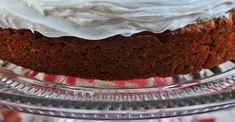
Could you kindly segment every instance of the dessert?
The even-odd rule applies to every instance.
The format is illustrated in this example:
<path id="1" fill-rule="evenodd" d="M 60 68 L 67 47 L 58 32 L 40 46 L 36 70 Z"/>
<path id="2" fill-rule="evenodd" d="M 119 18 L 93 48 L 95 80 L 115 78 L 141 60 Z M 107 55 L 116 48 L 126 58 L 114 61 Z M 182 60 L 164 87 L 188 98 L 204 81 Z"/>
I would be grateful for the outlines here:
<path id="1" fill-rule="evenodd" d="M 21 66 L 35 70 L 35 71 L 72 76 L 91 79 L 114 80 L 139 79 L 157 76 L 163 76 L 163 77 L 196 72 L 204 68 L 210 68 L 226 61 L 233 59 L 235 56 L 235 33 L 234 29 L 235 15 L 235 11 L 231 9 L 235 7 L 235 0 L 166 0 L 117 0 L 115 1 L 105 0 L 9 0 L 2 0 L 0 7 L 0 53 L 0 59 L 6 60 Z"/>

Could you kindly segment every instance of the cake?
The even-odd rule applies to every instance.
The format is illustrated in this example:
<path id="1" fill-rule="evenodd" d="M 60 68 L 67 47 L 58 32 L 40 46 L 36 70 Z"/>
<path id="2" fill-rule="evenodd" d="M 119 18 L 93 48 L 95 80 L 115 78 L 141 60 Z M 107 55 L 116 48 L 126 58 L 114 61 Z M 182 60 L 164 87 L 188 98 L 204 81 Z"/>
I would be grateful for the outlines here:
<path id="1" fill-rule="evenodd" d="M 109 80 L 124 80 L 148 78 L 157 76 L 166 77 L 196 72 L 206 68 L 210 68 L 229 60 L 235 58 L 235 10 L 235 0 L 115 0 L 117 1 L 109 0 L 2 0 L 0 7 L 0 59 L 40 72 L 79 77 L 79 78 Z"/>

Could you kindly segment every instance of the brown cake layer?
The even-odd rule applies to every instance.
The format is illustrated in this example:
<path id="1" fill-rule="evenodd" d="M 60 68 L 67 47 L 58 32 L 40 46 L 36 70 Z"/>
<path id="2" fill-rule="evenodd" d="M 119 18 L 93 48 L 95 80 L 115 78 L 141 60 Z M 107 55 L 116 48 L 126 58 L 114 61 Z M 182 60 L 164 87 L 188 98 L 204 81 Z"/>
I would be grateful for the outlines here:
<path id="1" fill-rule="evenodd" d="M 167 31 L 163 33 L 157 34 L 149 32 L 144 32 L 136 34 L 130 37 L 116 36 L 101 40 L 96 41 L 86 40 L 74 37 L 48 38 L 36 32 L 34 33 L 28 30 L 0 29 L 0 59 L 6 60 L 25 67 L 38 71 L 53 74 L 59 74 L 91 79 L 119 80 L 130 79 L 148 78 L 155 76 L 169 76 L 188 73 L 196 72 L 204 68 L 210 68 L 231 59 L 235 58 L 235 44 L 234 17 L 233 12 L 230 12 L 230 18 L 222 17 L 218 19 L 205 22 L 200 22 L 175 31 Z"/>

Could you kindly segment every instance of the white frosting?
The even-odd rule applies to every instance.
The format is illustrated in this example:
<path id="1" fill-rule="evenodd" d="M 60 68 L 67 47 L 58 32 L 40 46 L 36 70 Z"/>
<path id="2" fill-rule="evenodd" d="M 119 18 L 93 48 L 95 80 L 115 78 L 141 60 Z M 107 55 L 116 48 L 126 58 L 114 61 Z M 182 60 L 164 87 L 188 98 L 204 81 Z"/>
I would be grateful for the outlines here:
<path id="1" fill-rule="evenodd" d="M 235 7 L 235 0 L 1 0 L 0 9 L 0 27 L 6 28 L 23 29 L 30 29 L 33 31 L 37 31 L 49 37 L 74 36 L 86 39 L 95 40 L 107 38 L 119 34 L 127 36 L 144 31 L 149 31 L 159 33 L 168 30 L 174 30 L 193 23 L 197 20 L 206 20 L 222 16 L 229 10 Z"/>

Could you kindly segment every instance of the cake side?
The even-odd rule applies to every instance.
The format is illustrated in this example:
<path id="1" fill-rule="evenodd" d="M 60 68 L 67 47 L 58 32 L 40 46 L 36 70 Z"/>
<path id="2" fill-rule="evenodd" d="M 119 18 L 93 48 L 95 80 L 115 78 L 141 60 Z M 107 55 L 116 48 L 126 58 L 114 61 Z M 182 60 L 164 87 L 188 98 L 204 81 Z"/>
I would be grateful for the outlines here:
<path id="1" fill-rule="evenodd" d="M 115 36 L 105 39 L 93 41 L 74 37 L 67 37 L 51 38 L 44 36 L 37 32 L 33 33 L 29 30 L 0 29 L 0 59 L 6 60 L 21 66 L 32 69 L 36 71 L 49 73 L 52 74 L 59 74 L 91 79 L 113 80 L 117 80 L 146 78 L 158 76 L 171 76 L 188 73 L 196 72 L 204 68 L 210 68 L 231 59 L 235 58 L 235 32 L 234 30 L 235 12 L 231 11 L 228 18 L 224 17 L 195 24 L 189 25 L 183 28 L 173 31 L 167 31 L 157 34 L 150 32 L 143 32 L 135 34 L 129 37 L 125 37 L 120 35 Z"/>

